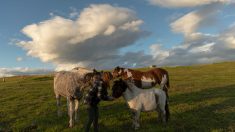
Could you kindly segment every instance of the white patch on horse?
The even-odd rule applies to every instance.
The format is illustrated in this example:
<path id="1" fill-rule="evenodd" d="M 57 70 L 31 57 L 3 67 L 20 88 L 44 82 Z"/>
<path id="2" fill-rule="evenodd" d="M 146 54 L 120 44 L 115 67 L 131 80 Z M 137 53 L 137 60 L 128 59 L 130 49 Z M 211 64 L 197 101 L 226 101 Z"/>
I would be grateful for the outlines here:
<path id="1" fill-rule="evenodd" d="M 118 74 L 120 75 L 122 72 L 122 70 L 119 70 Z"/>
<path id="2" fill-rule="evenodd" d="M 123 71 L 127 73 L 127 77 L 130 78 L 128 77 L 132 77 L 132 73 L 127 69 L 126 69 Z"/>
<path id="3" fill-rule="evenodd" d="M 154 79 L 145 77 L 144 75 L 141 79 L 143 89 L 144 88 L 148 88 L 153 87 L 152 84 L 156 81 Z"/>
<path id="4" fill-rule="evenodd" d="M 165 86 L 167 82 L 167 75 L 165 73 L 162 78 L 162 79 L 160 86 L 162 90 L 164 86 Z"/>

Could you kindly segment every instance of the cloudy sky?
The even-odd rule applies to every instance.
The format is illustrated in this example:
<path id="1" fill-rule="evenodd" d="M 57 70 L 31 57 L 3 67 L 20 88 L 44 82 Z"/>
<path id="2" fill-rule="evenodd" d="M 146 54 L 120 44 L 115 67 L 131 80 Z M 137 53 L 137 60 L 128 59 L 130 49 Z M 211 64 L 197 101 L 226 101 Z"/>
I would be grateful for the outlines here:
<path id="1" fill-rule="evenodd" d="M 35 1 L 29 0 L 2 0 L 0 6 L 0 76 L 6 76 L 24 74 L 44 73 L 55 70 L 67 70 L 77 66 L 101 69 L 111 69 L 117 65 L 125 67 L 140 67 L 152 65 L 163 66 L 172 66 L 202 64 L 235 60 L 235 0 L 107 0 L 45 0 Z"/>

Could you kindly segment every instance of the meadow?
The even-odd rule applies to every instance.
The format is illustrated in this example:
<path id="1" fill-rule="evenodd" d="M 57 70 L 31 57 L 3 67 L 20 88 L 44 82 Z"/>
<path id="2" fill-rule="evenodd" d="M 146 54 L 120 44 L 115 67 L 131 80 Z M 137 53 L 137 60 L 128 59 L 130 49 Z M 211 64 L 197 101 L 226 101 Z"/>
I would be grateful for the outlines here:
<path id="1" fill-rule="evenodd" d="M 146 132 L 167 131 L 171 132 L 175 131 L 190 132 L 206 132 L 235 131 L 235 62 L 227 62 L 223 63 L 204 65 L 173 67 L 164 67 L 169 71 L 171 88 L 169 89 L 170 101 L 169 107 L 170 105 L 171 118 L 166 126 L 157 121 L 157 113 L 155 112 L 141 113 L 140 128 L 137 132 Z M 6 82 L 0 82 L 0 131 L 56 131 L 73 132 L 84 131 L 83 127 L 86 120 L 86 110 L 84 106 L 81 107 L 80 112 L 80 119 L 74 128 L 68 128 L 68 118 L 66 108 L 66 100 L 63 99 L 63 117 L 57 117 L 56 108 L 56 102 L 53 90 L 53 77 L 48 75 L 42 76 L 11 77 L 6 78 Z M 134 131 L 131 127 L 132 122 L 129 110 L 122 97 L 112 102 L 100 102 L 100 116 L 99 123 L 101 132 L 121 132 Z M 145 70 L 148 68 L 144 68 L 140 70 Z"/>

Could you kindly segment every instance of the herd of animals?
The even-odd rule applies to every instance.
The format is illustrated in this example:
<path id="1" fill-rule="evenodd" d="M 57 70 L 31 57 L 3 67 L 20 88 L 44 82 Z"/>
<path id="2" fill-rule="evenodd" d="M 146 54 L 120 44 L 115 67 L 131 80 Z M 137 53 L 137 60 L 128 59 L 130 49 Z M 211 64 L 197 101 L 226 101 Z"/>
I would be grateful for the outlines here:
<path id="1" fill-rule="evenodd" d="M 133 125 L 134 129 L 138 129 L 140 127 L 139 122 L 140 112 L 157 111 L 159 120 L 165 124 L 168 120 L 170 115 L 168 104 L 168 89 L 170 88 L 169 81 L 169 77 L 168 73 L 165 69 L 159 68 L 152 68 L 147 71 L 141 71 L 132 69 L 124 68 L 118 66 L 114 68 L 111 72 L 99 72 L 95 70 L 91 70 L 84 68 L 75 68 L 70 71 L 61 71 L 56 73 L 54 77 L 54 90 L 56 97 L 58 110 L 57 111 L 58 116 L 62 115 L 61 114 L 60 106 L 61 106 L 60 100 L 61 96 L 67 98 L 67 103 L 69 119 L 69 127 L 73 127 L 78 118 L 79 105 L 83 103 L 83 99 L 89 87 L 92 87 L 92 77 L 95 75 L 100 74 L 102 83 L 101 87 L 106 90 L 111 89 L 111 97 L 116 99 L 122 96 L 127 103 L 130 109 L 133 114 Z M 156 84 L 160 86 L 160 88 L 155 88 Z"/>

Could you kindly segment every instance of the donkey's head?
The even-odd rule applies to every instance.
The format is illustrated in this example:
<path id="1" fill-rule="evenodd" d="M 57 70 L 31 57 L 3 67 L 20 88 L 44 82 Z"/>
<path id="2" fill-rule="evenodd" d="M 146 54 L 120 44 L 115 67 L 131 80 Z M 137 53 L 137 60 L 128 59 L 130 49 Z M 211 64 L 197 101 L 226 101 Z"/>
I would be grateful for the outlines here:
<path id="1" fill-rule="evenodd" d="M 121 79 L 117 80 L 116 79 L 113 83 L 112 92 L 112 96 L 115 98 L 119 98 L 123 93 L 124 92 L 125 92 L 128 87 L 128 86 L 125 81 L 124 81 Z"/>

